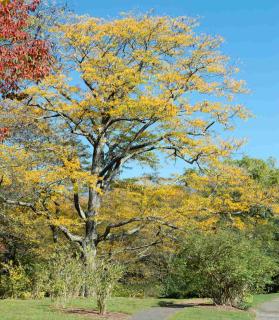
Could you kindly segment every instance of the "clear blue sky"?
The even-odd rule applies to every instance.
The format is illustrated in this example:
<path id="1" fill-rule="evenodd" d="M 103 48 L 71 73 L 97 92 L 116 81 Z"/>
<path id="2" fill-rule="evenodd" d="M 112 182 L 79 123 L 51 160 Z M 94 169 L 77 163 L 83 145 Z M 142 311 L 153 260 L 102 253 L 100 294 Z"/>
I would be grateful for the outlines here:
<path id="1" fill-rule="evenodd" d="M 240 124 L 237 130 L 237 136 L 246 137 L 249 141 L 240 151 L 251 156 L 262 158 L 273 156 L 279 161 L 279 0 L 148 0 L 97 0 L 69 0 L 71 7 L 79 13 L 108 18 L 118 17 L 119 13 L 133 10 L 137 12 L 145 12 L 153 8 L 155 14 L 165 14 L 173 16 L 186 15 L 194 17 L 200 17 L 200 30 L 206 33 L 222 35 L 226 40 L 222 50 L 231 57 L 233 61 L 240 61 L 241 72 L 239 77 L 246 80 L 251 93 L 242 98 L 243 103 L 255 114 L 256 118 Z M 169 173 L 173 170 L 169 167 L 164 169 L 164 173 Z"/>

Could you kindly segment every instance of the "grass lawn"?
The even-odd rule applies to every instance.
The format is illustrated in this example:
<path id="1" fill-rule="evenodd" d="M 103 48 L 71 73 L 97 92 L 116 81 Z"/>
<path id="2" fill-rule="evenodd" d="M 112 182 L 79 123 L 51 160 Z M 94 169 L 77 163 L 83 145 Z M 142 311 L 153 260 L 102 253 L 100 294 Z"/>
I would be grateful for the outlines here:
<path id="1" fill-rule="evenodd" d="M 0 300 L 0 319 L 3 320 L 69 320 L 78 320 L 76 319 L 84 320 L 85 317 L 74 316 L 57 312 L 50 307 L 49 301 L 45 300 Z"/>
<path id="2" fill-rule="evenodd" d="M 41 300 L 0 300 L 0 319 L 3 320 L 83 320 L 94 319 L 94 314 L 90 317 L 80 314 L 80 315 L 63 312 L 54 307 L 54 306 L 49 299 L 45 299 Z M 216 309 L 210 307 L 188 307 L 180 311 L 169 320 L 238 320 L 251 320 L 255 318 L 252 312 L 246 312 Z M 114 298 L 109 301 L 108 310 L 110 312 L 117 312 L 127 314 L 132 314 L 144 309 L 150 308 L 150 307 L 162 305 L 166 302 L 177 303 L 191 303 L 191 300 L 152 299 L 120 298 Z M 95 302 L 90 299 L 76 299 L 67 304 L 65 308 L 69 309 L 94 310 L 96 306 Z M 257 306 L 259 304 L 279 296 L 279 294 L 272 295 L 260 295 L 255 297 L 253 307 Z"/>
<path id="3" fill-rule="evenodd" d="M 133 314 L 141 310 L 156 306 L 158 306 L 159 302 L 163 299 L 155 299 L 151 298 L 147 299 L 133 298 L 120 298 L 113 297 L 115 298 L 110 299 L 108 303 L 108 311 L 113 312 L 119 312 L 129 314 Z M 76 299 L 72 301 L 66 306 L 68 308 L 75 307 L 73 308 L 96 309 L 96 303 L 90 299 L 89 299 L 83 298 L 85 299 Z"/>
<path id="4" fill-rule="evenodd" d="M 2 300 L 0 302 L 0 319 L 3 320 L 76 320 L 78 319 L 83 320 L 87 319 L 84 317 L 77 316 L 65 314 L 56 311 L 52 309 L 49 301 L 47 300 Z"/>
<path id="5" fill-rule="evenodd" d="M 267 294 L 258 295 L 254 296 L 251 310 L 246 311 L 228 310 L 216 309 L 208 307 L 194 307 L 186 308 L 174 315 L 170 320 L 186 320 L 184 319 L 191 320 L 255 320 L 255 315 L 252 309 L 261 304 L 267 301 L 269 301 L 279 296 L 278 292 L 277 294 L 273 294 L 265 295 Z"/>
<path id="6" fill-rule="evenodd" d="M 225 320 L 250 320 L 254 319 L 254 317 L 252 313 L 243 311 L 232 311 L 220 310 L 208 307 L 189 307 L 191 308 L 186 308 L 182 311 L 179 312 L 169 319 L 172 320 Z"/>
<path id="7" fill-rule="evenodd" d="M 252 307 L 253 308 L 257 306 L 258 306 L 258 305 L 276 298 L 279 297 L 279 293 L 276 293 L 272 294 L 262 294 L 254 296 L 253 300 Z"/>
<path id="8" fill-rule="evenodd" d="M 44 299 L 42 300 L 0 300 L 0 319 L 3 320 L 79 320 L 91 319 L 87 316 L 77 315 L 62 312 L 55 308 L 49 299 Z M 108 311 L 113 312 L 119 312 L 127 314 L 132 314 L 144 309 L 154 306 L 158 306 L 161 300 L 157 299 L 146 299 L 124 298 L 112 298 L 108 305 Z M 77 308 L 89 310 L 95 309 L 96 305 L 94 301 L 90 299 L 76 299 L 67 304 L 65 308 Z"/>

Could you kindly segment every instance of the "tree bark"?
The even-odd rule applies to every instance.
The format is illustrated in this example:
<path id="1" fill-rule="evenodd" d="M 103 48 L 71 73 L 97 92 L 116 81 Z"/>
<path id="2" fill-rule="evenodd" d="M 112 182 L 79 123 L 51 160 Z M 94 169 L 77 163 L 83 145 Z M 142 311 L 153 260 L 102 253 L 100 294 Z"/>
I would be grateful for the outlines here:
<path id="1" fill-rule="evenodd" d="M 98 233 L 97 226 L 96 217 L 99 211 L 101 200 L 101 196 L 97 191 L 90 187 L 89 190 L 88 205 L 88 209 L 86 213 L 85 229 L 85 233 L 82 245 L 84 259 L 85 269 L 89 282 L 91 278 L 96 266 L 96 262 Z M 90 283 L 86 282 L 85 287 L 84 293 L 86 297 L 90 296 L 91 292 L 91 287 Z"/>
<path id="2" fill-rule="evenodd" d="M 95 258 L 96 254 L 97 247 L 96 242 L 98 236 L 97 234 L 96 223 L 94 220 L 88 219 L 86 222 L 86 232 L 84 241 L 83 246 L 83 248 L 85 259 L 88 263 Z"/>

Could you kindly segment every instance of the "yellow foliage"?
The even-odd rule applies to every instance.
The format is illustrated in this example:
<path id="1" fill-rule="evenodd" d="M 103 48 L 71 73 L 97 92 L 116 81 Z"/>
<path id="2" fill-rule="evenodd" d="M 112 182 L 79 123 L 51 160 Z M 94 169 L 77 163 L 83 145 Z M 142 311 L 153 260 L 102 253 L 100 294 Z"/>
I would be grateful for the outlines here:
<path id="1" fill-rule="evenodd" d="M 3 124 L 11 129 L 14 134 L 8 141 L 0 146 L 0 175 L 3 179 L 2 186 L 13 191 L 21 199 L 35 203 L 36 210 L 53 226 L 64 226 L 88 239 L 101 238 L 110 224 L 137 217 L 136 225 L 141 227 L 141 221 L 148 219 L 149 224 L 158 227 L 158 221 L 168 223 L 163 227 L 184 229 L 190 224 L 197 224 L 204 228 L 216 223 L 221 213 L 228 214 L 247 210 L 251 204 L 262 197 L 261 190 L 240 170 L 217 167 L 224 174 L 220 176 L 213 171 L 210 175 L 202 176 L 194 173 L 188 176 L 191 187 L 196 192 L 190 192 L 183 187 L 169 184 L 143 186 L 139 184 L 133 184 L 124 189 L 119 188 L 107 194 L 124 165 L 132 160 L 153 166 L 156 162 L 158 153 L 192 163 L 196 162 L 217 165 L 219 160 L 230 155 L 242 142 L 222 139 L 223 130 L 232 129 L 231 117 L 247 118 L 249 114 L 244 107 L 233 102 L 235 94 L 246 92 L 244 82 L 235 78 L 228 57 L 219 54 L 223 38 L 198 35 L 195 30 L 196 21 L 186 18 L 178 18 L 145 16 L 137 17 L 127 15 L 120 19 L 107 21 L 94 18 L 82 18 L 76 23 L 58 25 L 51 30 L 58 39 L 58 46 L 61 59 L 54 67 L 53 73 L 38 83 L 29 86 L 21 93 L 28 95 L 26 101 L 6 100 L 0 105 L 0 117 Z M 93 222 L 97 235 L 88 235 L 86 224 Z M 213 184 L 217 186 L 217 193 L 204 198 L 203 193 L 210 193 Z M 241 194 L 239 203 L 231 195 L 232 190 Z M 142 231 L 148 234 L 154 230 L 142 227 Z M 124 225 L 122 229 L 126 232 L 131 227 Z M 248 186 L 253 192 L 246 193 Z"/>

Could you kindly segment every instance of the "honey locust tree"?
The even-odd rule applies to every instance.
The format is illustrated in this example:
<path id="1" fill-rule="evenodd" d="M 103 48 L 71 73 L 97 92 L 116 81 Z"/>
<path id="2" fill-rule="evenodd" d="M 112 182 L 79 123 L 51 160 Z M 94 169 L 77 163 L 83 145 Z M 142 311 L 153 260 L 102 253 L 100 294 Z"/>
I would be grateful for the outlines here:
<path id="1" fill-rule="evenodd" d="M 45 183 L 52 187 L 52 196 L 58 206 L 72 198 L 72 223 L 64 225 L 63 210 L 56 225 L 69 240 L 78 243 L 88 264 L 92 265 L 99 242 L 118 239 L 138 233 L 143 223 L 162 223 L 162 219 L 154 215 L 137 215 L 117 220 L 103 221 L 101 211 L 102 197 L 110 188 L 127 163 L 137 162 L 149 165 L 155 165 L 162 156 L 181 159 L 188 164 L 201 163 L 229 155 L 239 145 L 235 140 L 222 140 L 222 130 L 231 128 L 231 119 L 235 117 L 246 118 L 247 113 L 244 107 L 235 102 L 234 96 L 245 91 L 243 82 L 234 79 L 235 68 L 230 66 L 229 58 L 219 53 L 222 38 L 196 34 L 195 30 L 196 22 L 187 18 L 178 18 L 147 16 L 124 16 L 123 18 L 109 21 L 92 18 L 81 19 L 76 23 L 62 24 L 51 31 L 59 38 L 61 56 L 52 73 L 39 83 L 22 92 L 29 97 L 17 105 L 16 112 L 26 114 L 39 129 L 47 143 L 38 148 L 33 157 L 37 166 L 25 165 L 25 178 L 28 185 L 28 174 L 36 177 L 39 190 Z M 60 141 L 69 140 L 76 141 L 70 145 L 56 143 L 51 135 L 59 136 Z M 42 210 L 42 201 L 38 201 L 31 206 L 36 211 Z M 36 174 L 45 167 L 45 174 Z M 13 203 L 19 203 L 15 193 Z M 76 221 L 77 228 L 72 229 Z M 51 156 L 51 162 L 46 161 Z M 168 222 L 165 216 L 164 223 Z"/>
<path id="2" fill-rule="evenodd" d="M 133 259 L 137 260 L 139 256 L 142 257 L 150 254 L 151 245 L 154 245 L 167 248 L 173 246 L 173 240 L 176 240 L 177 235 L 187 226 L 187 216 L 182 216 L 179 210 L 182 206 L 184 197 L 187 195 L 183 187 L 176 185 L 171 179 L 163 182 L 151 183 L 148 180 L 140 179 L 133 181 L 119 181 L 113 185 L 113 190 L 105 195 L 102 200 L 102 205 L 100 213 L 102 221 L 106 223 L 115 223 L 129 218 L 138 217 L 146 217 L 150 220 L 148 224 L 140 224 L 136 225 L 136 230 L 140 231 L 140 238 L 135 232 L 134 236 L 125 237 L 125 232 L 122 236 L 122 241 L 106 241 L 100 248 L 101 253 L 109 252 L 111 257 L 115 256 L 123 261 Z M 135 251 L 139 255 L 134 255 Z M 126 232 L 130 229 L 124 229 Z"/>
<path id="3" fill-rule="evenodd" d="M 250 172 L 245 168 L 238 167 L 238 162 L 242 163 L 243 160 L 236 161 L 232 161 L 220 163 L 216 163 L 202 172 L 189 170 L 182 179 L 191 192 L 185 197 L 180 209 L 184 207 L 184 212 L 189 212 L 191 206 L 193 210 L 193 218 L 199 229 L 211 229 L 220 226 L 234 227 L 238 229 L 248 229 L 257 223 L 262 224 L 266 223 L 268 217 L 278 214 L 278 185 L 265 186 L 251 176 Z"/>

